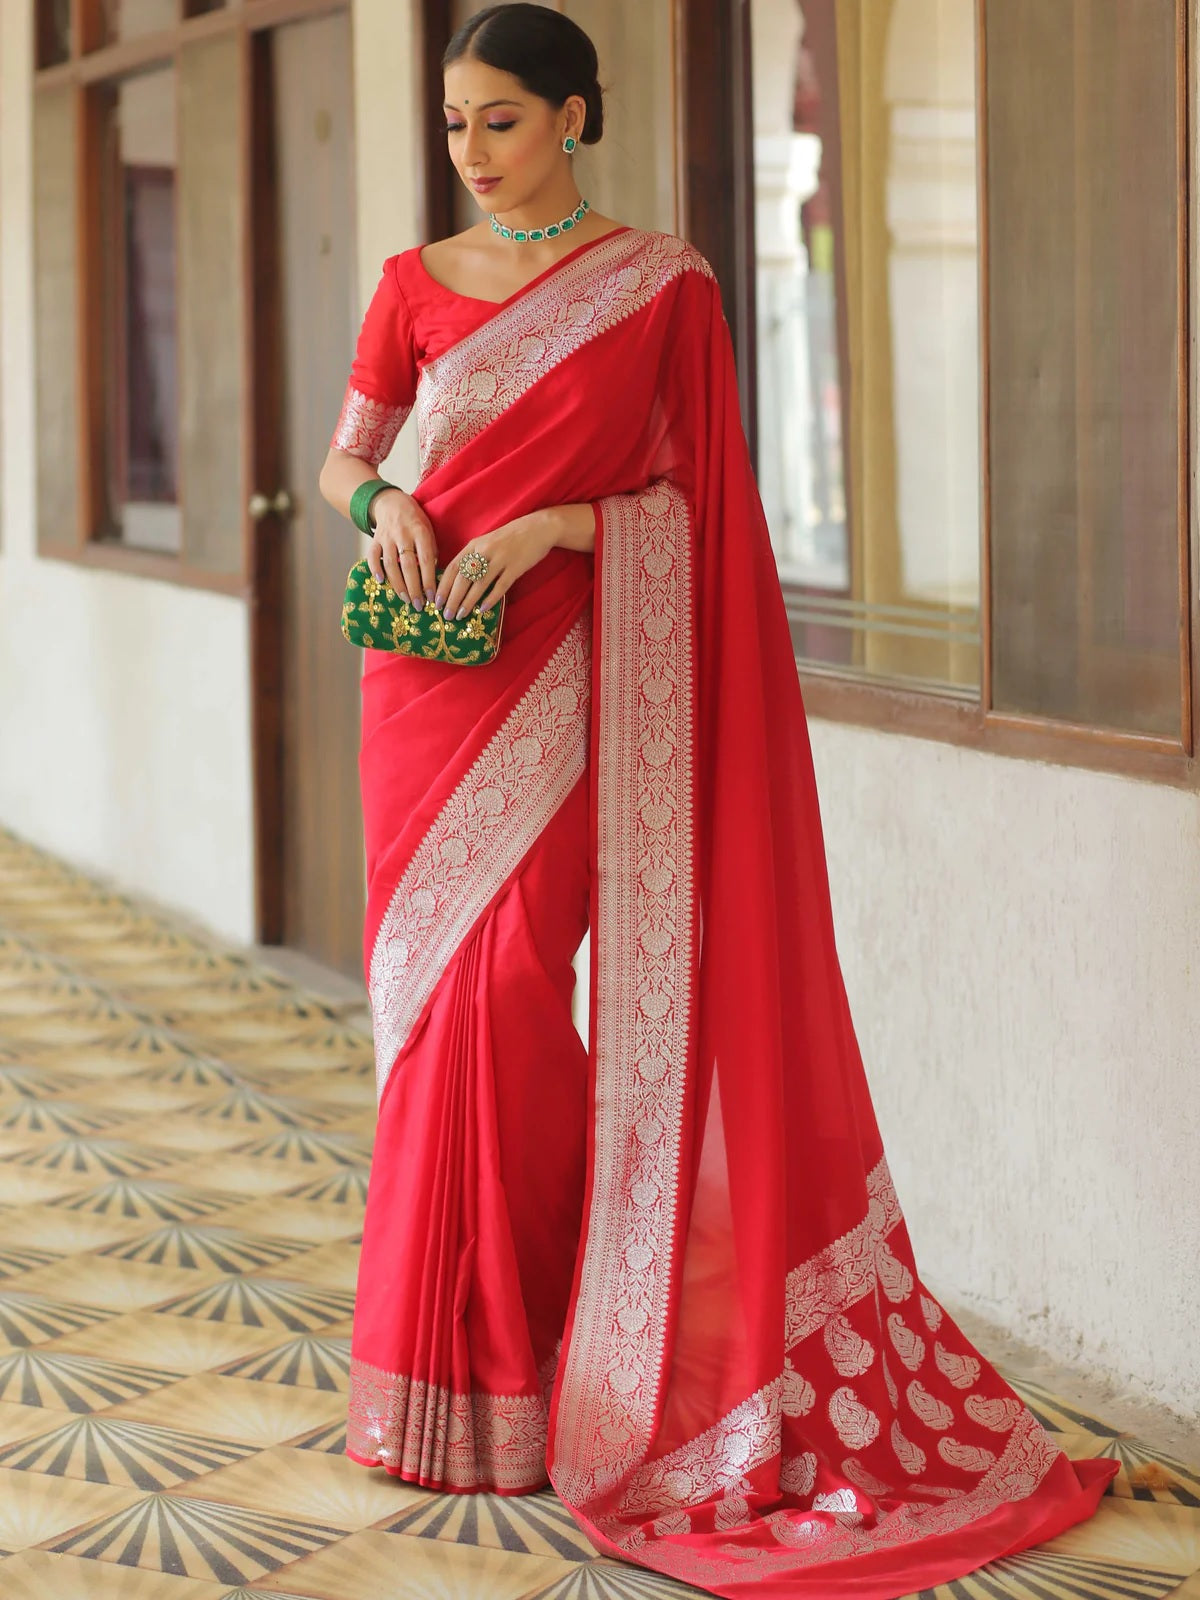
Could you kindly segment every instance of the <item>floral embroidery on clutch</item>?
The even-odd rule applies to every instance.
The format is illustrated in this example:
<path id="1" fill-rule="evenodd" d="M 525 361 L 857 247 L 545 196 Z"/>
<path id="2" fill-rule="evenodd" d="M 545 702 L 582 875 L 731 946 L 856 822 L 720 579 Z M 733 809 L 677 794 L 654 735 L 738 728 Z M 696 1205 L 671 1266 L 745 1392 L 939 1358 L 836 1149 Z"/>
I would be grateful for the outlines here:
<path id="1" fill-rule="evenodd" d="M 484 614 L 478 606 L 461 622 L 446 618 L 430 604 L 419 612 L 385 582 L 376 581 L 365 558 L 350 568 L 341 614 L 341 630 L 351 644 L 456 664 L 483 664 L 494 659 L 499 649 L 506 597 Z"/>

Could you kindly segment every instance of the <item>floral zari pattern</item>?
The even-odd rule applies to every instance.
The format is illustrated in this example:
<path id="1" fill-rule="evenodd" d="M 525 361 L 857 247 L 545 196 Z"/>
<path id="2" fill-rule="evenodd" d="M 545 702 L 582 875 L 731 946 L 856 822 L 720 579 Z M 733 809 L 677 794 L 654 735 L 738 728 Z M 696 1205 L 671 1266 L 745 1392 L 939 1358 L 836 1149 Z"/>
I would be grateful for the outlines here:
<path id="1" fill-rule="evenodd" d="M 422 479 L 450 459 L 553 368 L 590 341 L 649 304 L 668 282 L 686 270 L 712 275 L 706 259 L 676 236 L 632 229 L 602 241 L 558 269 L 548 281 L 521 298 L 423 368 L 416 392 L 416 411 Z"/>
<path id="2" fill-rule="evenodd" d="M 412 404 L 394 405 L 368 396 L 348 384 L 330 446 L 367 461 L 377 467 L 387 457 L 412 409 Z"/>
<path id="3" fill-rule="evenodd" d="M 378 1094 L 382 1095 L 397 1056 L 456 948 L 518 865 L 586 769 L 591 666 L 590 617 L 579 618 L 452 793 L 412 855 L 392 895 L 377 934 L 370 963 L 368 986 L 373 1016 Z"/>
<path id="4" fill-rule="evenodd" d="M 346 1448 L 353 1457 L 406 1476 L 446 1484 L 465 1491 L 486 1487 L 512 1491 L 536 1489 L 546 1482 L 545 1453 L 548 1405 L 558 1358 L 556 1350 L 539 1371 L 540 1393 L 533 1395 L 496 1395 L 481 1391 L 462 1394 L 352 1359 Z"/>
<path id="5" fill-rule="evenodd" d="M 598 715 L 598 920 L 593 935 L 599 982 L 594 1049 L 596 1078 L 594 1182 L 576 1313 L 564 1363 L 556 1430 L 555 1484 L 568 1503 L 584 1504 L 612 1486 L 649 1448 L 661 1384 L 677 1199 L 677 1163 L 692 1006 L 694 720 L 688 508 L 681 490 L 661 479 L 640 493 L 601 499 L 603 530 L 596 580 L 603 588 L 601 658 L 605 664 Z"/>

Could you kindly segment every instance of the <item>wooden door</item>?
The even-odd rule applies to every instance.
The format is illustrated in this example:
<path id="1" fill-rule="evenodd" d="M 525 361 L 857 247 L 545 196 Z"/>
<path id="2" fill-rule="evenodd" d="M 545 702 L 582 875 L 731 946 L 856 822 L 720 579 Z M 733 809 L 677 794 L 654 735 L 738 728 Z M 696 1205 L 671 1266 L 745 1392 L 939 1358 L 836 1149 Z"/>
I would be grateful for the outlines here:
<path id="1" fill-rule="evenodd" d="M 350 17 L 344 10 L 282 25 L 263 37 L 255 65 L 257 169 L 256 229 L 273 234 L 256 248 L 257 426 L 264 433 L 255 452 L 260 535 L 255 570 L 261 922 L 265 941 L 283 943 L 347 974 L 360 976 L 364 883 L 358 771 L 360 655 L 339 634 L 340 602 L 348 569 L 360 553 L 358 535 L 320 497 L 316 482 L 338 412 L 359 325 L 355 265 Z"/>

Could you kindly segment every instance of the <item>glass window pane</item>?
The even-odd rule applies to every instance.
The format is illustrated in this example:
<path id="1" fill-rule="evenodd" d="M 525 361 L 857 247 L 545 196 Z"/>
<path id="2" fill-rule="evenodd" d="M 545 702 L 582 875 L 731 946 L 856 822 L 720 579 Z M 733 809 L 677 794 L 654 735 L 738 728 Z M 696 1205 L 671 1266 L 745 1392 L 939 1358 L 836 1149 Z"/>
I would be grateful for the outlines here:
<path id="1" fill-rule="evenodd" d="M 180 55 L 180 350 L 184 378 L 181 417 L 182 472 L 185 486 L 184 545 L 189 563 L 228 574 L 242 570 L 245 499 L 242 459 L 246 405 L 242 366 L 245 341 L 240 125 L 240 50 L 237 36 L 231 33 L 186 46 Z"/>
<path id="2" fill-rule="evenodd" d="M 70 86 L 48 92 L 40 90 L 34 98 L 35 329 L 37 388 L 37 506 L 39 542 L 74 545 L 78 535 L 78 366 L 76 305 L 78 249 L 76 228 L 77 190 L 75 170 L 76 104 L 74 91 Z"/>
<path id="3" fill-rule="evenodd" d="M 1180 735 L 1181 709 L 1177 372 L 1183 359 L 1177 278 L 1181 181 L 1176 155 L 1175 0 L 1006 0 L 988 9 L 987 70 L 989 184 L 991 515 L 994 609 L 994 706 L 1146 734 Z"/>
<path id="4" fill-rule="evenodd" d="M 978 691 L 979 677 L 979 364 L 974 0 L 751 0 L 757 252 L 759 480 L 800 656 L 818 665 L 960 693 Z"/>
<path id="5" fill-rule="evenodd" d="M 108 113 L 101 123 L 103 141 L 101 220 L 104 272 L 104 366 L 106 489 L 102 534 L 145 548 L 177 551 L 180 547 L 176 276 L 176 79 L 170 67 L 127 79 L 105 91 Z"/>
<path id="6" fill-rule="evenodd" d="M 70 0 L 36 0 L 36 21 L 37 39 L 36 46 L 38 67 L 48 67 L 66 62 L 70 55 Z"/>
<path id="7" fill-rule="evenodd" d="M 179 0 L 101 0 L 104 42 L 112 43 L 176 27 L 180 17 Z"/>

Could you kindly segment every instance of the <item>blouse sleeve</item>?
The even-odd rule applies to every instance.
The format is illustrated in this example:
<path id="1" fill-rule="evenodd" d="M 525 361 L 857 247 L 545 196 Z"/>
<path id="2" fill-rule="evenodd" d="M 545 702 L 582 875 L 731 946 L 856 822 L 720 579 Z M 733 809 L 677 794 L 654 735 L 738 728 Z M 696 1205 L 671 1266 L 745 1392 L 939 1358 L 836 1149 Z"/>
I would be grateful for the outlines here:
<path id="1" fill-rule="evenodd" d="M 396 276 L 396 257 L 385 261 L 380 280 L 363 319 L 339 418 L 330 443 L 332 447 L 377 465 L 386 458 L 414 404 L 417 378 L 416 355 L 412 317 Z"/>

